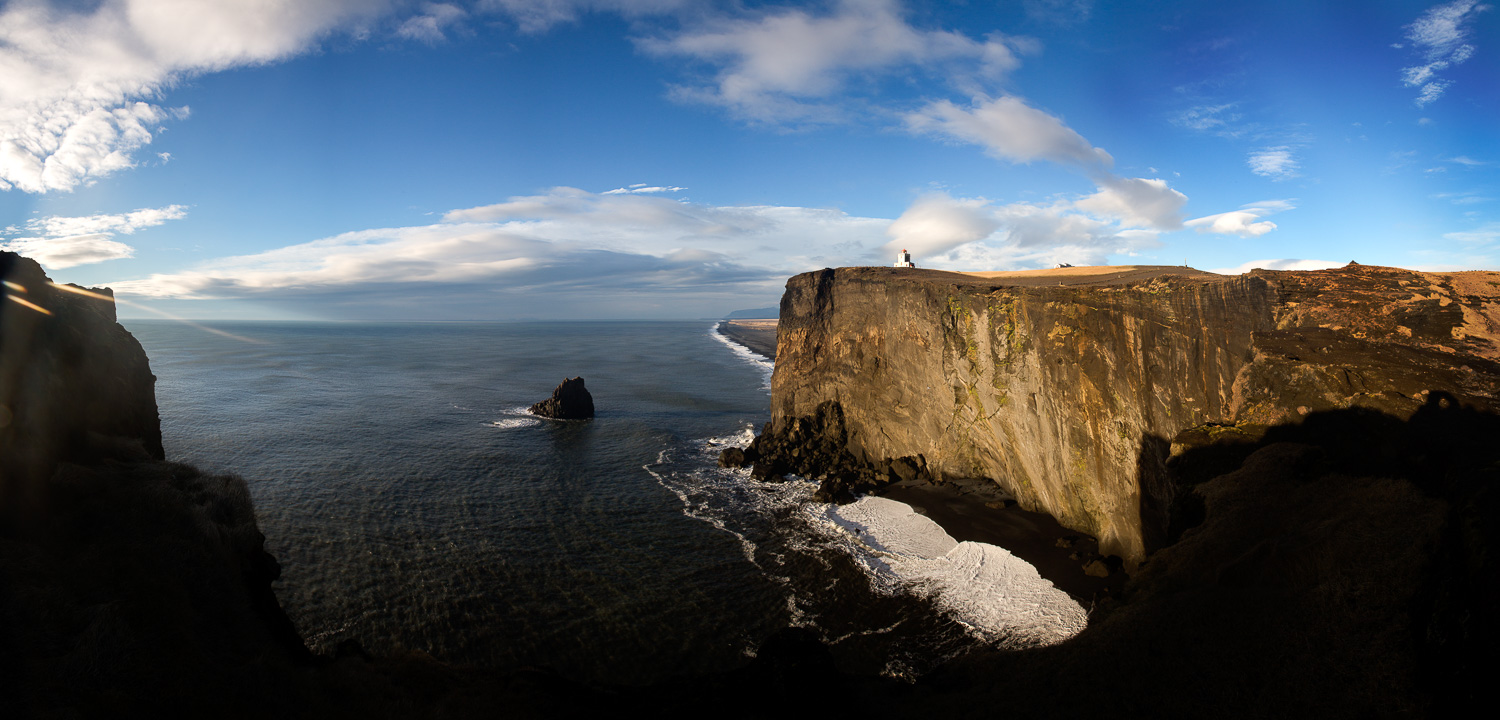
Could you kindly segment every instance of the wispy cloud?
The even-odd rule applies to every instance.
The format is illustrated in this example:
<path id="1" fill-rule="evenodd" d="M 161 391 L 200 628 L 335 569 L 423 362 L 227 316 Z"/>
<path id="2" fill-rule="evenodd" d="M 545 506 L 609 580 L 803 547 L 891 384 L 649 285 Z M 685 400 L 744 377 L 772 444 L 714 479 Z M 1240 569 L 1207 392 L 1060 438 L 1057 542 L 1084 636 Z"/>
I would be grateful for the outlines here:
<path id="1" fill-rule="evenodd" d="M 1223 103 L 1216 105 L 1199 105 L 1182 111 L 1171 119 L 1173 124 L 1190 129 L 1200 131 L 1214 130 L 1224 134 L 1236 135 L 1239 133 L 1230 129 L 1230 125 L 1239 121 L 1242 115 L 1232 111 L 1238 103 Z"/>
<path id="2" fill-rule="evenodd" d="M 675 192 L 679 192 L 688 189 L 684 187 L 674 186 L 650 186 L 644 183 L 640 183 L 625 187 L 609 190 L 602 193 L 606 195 L 623 194 L 651 194 Z"/>
<path id="3" fill-rule="evenodd" d="M 1262 148 L 1250 153 L 1246 162 L 1254 174 L 1269 178 L 1279 181 L 1299 177 L 1300 162 L 1296 159 L 1292 146 L 1279 146 Z"/>
<path id="4" fill-rule="evenodd" d="M 1500 243 L 1500 223 L 1493 222 L 1472 230 L 1446 233 L 1442 236 L 1446 239 L 1455 241 L 1469 245 L 1487 245 Z"/>
<path id="5" fill-rule="evenodd" d="M 396 35 L 405 38 L 435 44 L 446 40 L 446 31 L 468 15 L 466 11 L 455 5 L 447 3 L 424 3 L 422 12 L 403 21 L 396 30 Z"/>
<path id="6" fill-rule="evenodd" d="M 698 26 L 675 35 L 641 40 L 639 46 L 652 55 L 688 57 L 718 68 L 712 83 L 679 86 L 674 94 L 678 99 L 717 105 L 742 118 L 765 123 L 821 122 L 840 118 L 837 95 L 849 92 L 853 78 L 877 78 L 893 72 L 927 72 L 958 86 L 974 89 L 976 82 L 997 80 L 1019 65 L 1017 52 L 1032 47 L 1031 41 L 992 34 L 981 40 L 955 32 L 914 28 L 903 19 L 897 0 L 840 0 L 826 15 L 793 8 L 777 8 L 750 18 L 710 18 Z"/>
<path id="7" fill-rule="evenodd" d="M 1420 64 L 1401 69 L 1401 80 L 1407 87 L 1420 88 L 1415 103 L 1418 107 L 1423 107 L 1438 99 L 1452 83 L 1439 75 L 1440 73 L 1469 59 L 1477 50 L 1470 42 L 1472 18 L 1492 7 L 1473 0 L 1457 0 L 1449 3 L 1433 7 L 1406 28 L 1406 37 L 1421 60 Z"/>
<path id="8" fill-rule="evenodd" d="M 0 248 L 27 255 L 50 269 L 59 269 L 109 260 L 133 257 L 134 249 L 127 244 L 111 239 L 115 234 L 132 234 L 142 229 L 159 225 L 186 216 L 186 208 L 180 204 L 159 208 L 138 210 L 123 214 L 106 214 L 78 217 L 51 216 L 32 220 L 26 223 L 24 231 L 16 228 L 6 228 L 7 233 L 29 233 L 27 237 L 17 237 L 0 244 Z"/>
<path id="9" fill-rule="evenodd" d="M 827 266 L 862 262 L 882 241 L 889 219 L 853 217 L 835 210 L 771 206 L 727 207 L 703 205 L 647 194 L 608 194 L 556 187 L 540 195 L 515 197 L 492 205 L 451 211 L 437 224 L 352 232 L 247 256 L 223 258 L 184 270 L 110 284 L 119 293 L 156 298 L 230 298 L 269 302 L 313 302 L 315 307 L 338 305 L 345 317 L 381 317 L 373 305 L 362 310 L 360 303 L 421 295 L 429 306 L 401 311 L 441 315 L 464 303 L 475 317 L 501 317 L 518 303 L 540 316 L 561 317 L 606 307 L 623 310 L 630 303 L 664 302 L 663 315 L 678 316 L 697 299 L 728 298 L 728 309 L 748 295 L 774 297 L 787 275 Z"/>

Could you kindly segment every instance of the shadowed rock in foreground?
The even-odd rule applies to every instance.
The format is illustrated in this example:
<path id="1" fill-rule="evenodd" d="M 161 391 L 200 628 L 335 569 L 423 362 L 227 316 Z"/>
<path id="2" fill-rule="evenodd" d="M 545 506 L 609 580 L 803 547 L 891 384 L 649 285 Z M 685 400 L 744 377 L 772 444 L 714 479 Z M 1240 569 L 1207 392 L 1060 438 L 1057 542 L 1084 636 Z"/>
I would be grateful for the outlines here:
<path id="1" fill-rule="evenodd" d="M 531 406 L 530 412 L 539 416 L 556 419 L 584 419 L 594 417 L 595 413 L 592 397 L 586 388 L 582 376 L 563 380 L 554 390 L 550 398 Z"/>

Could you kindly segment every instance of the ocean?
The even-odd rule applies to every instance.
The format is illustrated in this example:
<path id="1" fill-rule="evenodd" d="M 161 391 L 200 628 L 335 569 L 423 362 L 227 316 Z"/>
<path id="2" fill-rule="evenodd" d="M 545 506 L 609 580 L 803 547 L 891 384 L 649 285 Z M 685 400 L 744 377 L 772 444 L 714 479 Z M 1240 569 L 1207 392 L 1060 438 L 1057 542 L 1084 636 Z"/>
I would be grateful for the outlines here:
<path id="1" fill-rule="evenodd" d="M 420 651 L 447 662 L 498 668 L 545 667 L 583 682 L 636 684 L 742 666 L 767 637 L 788 626 L 808 627 L 826 642 L 843 670 L 911 679 L 977 646 L 1034 646 L 1062 641 L 1087 623 L 1084 609 L 1002 548 L 954 540 L 905 505 L 874 497 L 841 507 L 814 502 L 812 481 L 764 483 L 715 464 L 722 447 L 745 445 L 769 416 L 770 363 L 719 336 L 710 321 L 414 324 L 213 323 L 210 329 L 168 321 L 124 320 L 150 357 L 168 459 L 247 479 L 269 550 L 283 565 L 276 596 L 313 649 L 327 653 L 349 638 L 375 653 Z M 591 421 L 551 421 L 525 411 L 572 376 L 584 376 L 598 413 Z"/>

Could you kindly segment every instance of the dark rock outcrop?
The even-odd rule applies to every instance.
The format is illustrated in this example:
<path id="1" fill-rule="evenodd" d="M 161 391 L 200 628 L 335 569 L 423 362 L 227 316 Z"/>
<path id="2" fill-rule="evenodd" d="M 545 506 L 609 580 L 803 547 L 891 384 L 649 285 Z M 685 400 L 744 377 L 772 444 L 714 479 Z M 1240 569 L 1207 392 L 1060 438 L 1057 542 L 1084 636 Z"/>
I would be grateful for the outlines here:
<path id="1" fill-rule="evenodd" d="M 0 252 L 0 273 L 6 298 L 0 305 L 0 458 L 0 634 L 0 672 L 9 688 L 0 699 L 0 716 L 154 714 L 285 714 L 294 709 L 265 689 L 293 678 L 311 657 L 271 590 L 281 568 L 265 550 L 244 480 L 208 474 L 164 460 L 151 371 L 141 345 L 116 322 L 111 291 L 52 285 L 35 261 Z"/>
<path id="2" fill-rule="evenodd" d="M 0 252 L 0 296 L 0 410 L 0 512 L 23 513 L 43 480 L 50 477 L 59 462 L 75 462 L 124 454 L 159 460 L 164 458 L 152 373 L 139 342 L 117 323 L 112 292 L 108 288 L 86 289 L 71 285 L 54 286 L 35 261 L 9 252 Z"/>
<path id="3" fill-rule="evenodd" d="M 595 413 L 592 397 L 586 388 L 582 377 L 564 379 L 554 390 L 550 398 L 531 406 L 530 412 L 539 416 L 556 419 L 584 419 L 594 417 Z"/>
<path id="4" fill-rule="evenodd" d="M 1174 489 L 1164 470 L 1173 439 L 1187 431 L 1252 438 L 1267 426 L 1298 422 L 1319 411 L 1364 407 L 1407 419 L 1436 391 L 1479 411 L 1500 406 L 1500 273 L 1424 273 L 1352 264 L 1342 269 L 1310 272 L 1257 271 L 1240 277 L 1216 276 L 1183 268 L 1068 269 L 1063 276 L 988 277 L 928 270 L 853 267 L 808 273 L 789 279 L 781 307 L 770 426 L 755 443 L 764 474 L 792 472 L 850 477 L 854 487 L 883 476 L 898 457 L 916 459 L 933 478 L 988 478 L 999 484 L 1026 509 L 1048 512 L 1066 526 L 1099 538 L 1102 551 L 1135 566 L 1171 536 Z"/>

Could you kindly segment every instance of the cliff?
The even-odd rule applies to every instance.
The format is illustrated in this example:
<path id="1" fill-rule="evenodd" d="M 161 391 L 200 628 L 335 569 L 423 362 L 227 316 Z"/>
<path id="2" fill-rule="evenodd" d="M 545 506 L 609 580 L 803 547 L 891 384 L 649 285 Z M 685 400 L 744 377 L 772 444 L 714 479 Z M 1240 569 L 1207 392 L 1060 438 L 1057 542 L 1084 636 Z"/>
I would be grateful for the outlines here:
<path id="1" fill-rule="evenodd" d="M 829 478 L 835 487 L 870 485 L 913 474 L 992 479 L 1030 510 L 1046 511 L 1066 526 L 1099 537 L 1101 549 L 1134 567 L 1172 536 L 1176 488 L 1167 471 L 1173 452 L 1229 438 L 1253 443 L 1273 424 L 1295 424 L 1320 411 L 1365 407 L 1404 421 L 1437 393 L 1467 408 L 1492 412 L 1500 400 L 1500 273 L 1424 273 L 1351 264 L 1343 269 L 1309 272 L 1260 271 L 1230 278 L 1181 268 L 1108 268 L 979 275 L 895 268 L 845 268 L 807 273 L 790 279 L 782 302 L 770 424 L 752 452 L 763 475 L 796 471 Z"/>
<path id="2" fill-rule="evenodd" d="M 310 656 L 271 590 L 280 568 L 264 547 L 245 482 L 239 477 L 212 475 L 164 459 L 152 374 L 140 344 L 117 322 L 111 291 L 53 285 L 33 260 L 0 251 L 4 299 L 0 301 L 0 618 L 0 677 L 4 677 L 0 714 L 10 717 L 134 714 L 284 714 L 290 701 L 266 689 L 290 682 Z"/>

